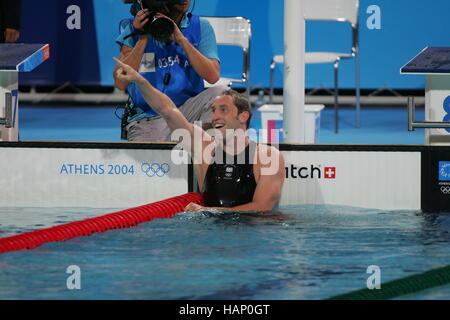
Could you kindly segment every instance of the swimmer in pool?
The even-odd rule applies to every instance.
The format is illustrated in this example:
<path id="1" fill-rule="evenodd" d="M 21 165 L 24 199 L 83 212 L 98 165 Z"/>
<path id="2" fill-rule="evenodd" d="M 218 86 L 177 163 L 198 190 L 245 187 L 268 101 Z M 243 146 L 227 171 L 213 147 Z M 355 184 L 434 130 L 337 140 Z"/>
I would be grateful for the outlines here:
<path id="1" fill-rule="evenodd" d="M 169 97 L 155 88 L 133 68 L 114 58 L 118 65 L 116 77 L 122 81 L 135 84 L 148 104 L 165 119 L 172 132 L 172 137 L 178 139 L 185 150 L 189 150 L 193 161 L 199 188 L 204 198 L 205 207 L 191 202 L 184 210 L 192 212 L 216 209 L 222 211 L 271 211 L 279 201 L 285 177 L 284 157 L 275 147 L 256 143 L 247 137 L 245 133 L 249 126 L 251 115 L 251 109 L 249 101 L 244 96 L 233 90 L 229 89 L 215 99 L 211 107 L 213 112 L 211 121 L 213 128 L 206 131 L 200 126 L 188 122 Z"/>

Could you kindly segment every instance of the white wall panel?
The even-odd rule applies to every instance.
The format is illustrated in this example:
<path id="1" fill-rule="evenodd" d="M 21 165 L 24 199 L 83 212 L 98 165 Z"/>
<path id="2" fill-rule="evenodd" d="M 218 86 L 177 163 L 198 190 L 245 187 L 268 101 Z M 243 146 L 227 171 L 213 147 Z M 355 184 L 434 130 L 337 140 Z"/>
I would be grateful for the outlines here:
<path id="1" fill-rule="evenodd" d="M 295 204 L 319 204 L 342 205 L 391 210 L 402 209 L 420 210 L 421 176 L 421 152 L 353 152 L 321 151 L 298 151 L 296 152 L 284 152 L 287 167 L 306 168 L 302 170 L 303 178 L 295 178 L 289 173 L 285 183 L 280 205 Z M 336 175 L 334 179 L 325 177 L 325 168 L 335 168 Z M 311 178 L 313 166 L 314 177 Z"/>
<path id="2" fill-rule="evenodd" d="M 175 165 L 170 160 L 170 150 L 86 149 L 8 148 L 0 149 L 0 165 L 2 169 L 0 177 L 0 206 L 29 207 L 93 207 L 98 208 L 109 207 L 131 207 L 145 204 L 186 193 L 188 189 L 188 174 L 187 165 Z M 147 175 L 144 171 L 148 169 L 147 165 L 142 170 L 142 165 L 147 163 L 154 164 L 155 168 L 162 164 L 167 163 L 168 173 L 162 171 L 156 172 L 150 170 Z"/>

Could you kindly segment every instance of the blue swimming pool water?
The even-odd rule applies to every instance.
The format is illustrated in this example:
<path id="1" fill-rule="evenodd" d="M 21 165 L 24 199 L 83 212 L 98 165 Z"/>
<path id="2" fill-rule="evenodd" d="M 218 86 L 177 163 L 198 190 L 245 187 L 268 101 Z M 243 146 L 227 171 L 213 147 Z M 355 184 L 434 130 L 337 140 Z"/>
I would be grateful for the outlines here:
<path id="1" fill-rule="evenodd" d="M 269 215 L 182 213 L 171 219 L 158 219 L 130 229 L 116 230 L 59 243 L 49 243 L 33 250 L 0 254 L 0 299 L 321 299 L 365 287 L 368 276 L 366 272 L 368 265 L 378 265 L 381 269 L 381 282 L 385 282 L 447 265 L 450 260 L 450 214 L 424 214 L 412 212 L 391 212 L 332 206 L 289 206 Z M 81 290 L 69 290 L 65 284 L 69 275 L 66 271 L 69 265 L 78 265 L 81 271 Z M 409 298 L 427 299 L 450 299 L 448 286 Z M 71 219 L 76 207 L 57 218 Z"/>
<path id="2" fill-rule="evenodd" d="M 127 208 L 94 208 L 80 207 L 76 208 L 62 207 L 49 207 L 45 208 L 41 207 L 0 207 L 0 238 L 14 235 L 39 229 L 46 228 L 61 224 L 90 218 L 105 214 L 119 211 Z"/>

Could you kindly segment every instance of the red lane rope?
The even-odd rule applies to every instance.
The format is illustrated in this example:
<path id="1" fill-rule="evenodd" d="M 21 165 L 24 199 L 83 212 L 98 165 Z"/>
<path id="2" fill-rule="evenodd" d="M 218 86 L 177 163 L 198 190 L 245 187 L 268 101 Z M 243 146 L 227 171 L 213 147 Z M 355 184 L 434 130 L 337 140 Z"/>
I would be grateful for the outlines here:
<path id="1" fill-rule="evenodd" d="M 192 202 L 199 204 L 203 204 L 203 199 L 201 195 L 197 193 L 188 193 L 183 195 L 160 201 L 134 208 L 132 208 L 101 216 L 50 227 L 3 238 L 0 238 L 0 254 L 7 252 L 34 248 L 48 242 L 53 242 L 62 241 L 81 236 L 87 236 L 97 232 L 103 232 L 112 229 L 127 228 L 132 227 L 140 223 L 147 222 L 156 218 L 169 218 L 180 212 L 183 212 L 185 207 Z"/>

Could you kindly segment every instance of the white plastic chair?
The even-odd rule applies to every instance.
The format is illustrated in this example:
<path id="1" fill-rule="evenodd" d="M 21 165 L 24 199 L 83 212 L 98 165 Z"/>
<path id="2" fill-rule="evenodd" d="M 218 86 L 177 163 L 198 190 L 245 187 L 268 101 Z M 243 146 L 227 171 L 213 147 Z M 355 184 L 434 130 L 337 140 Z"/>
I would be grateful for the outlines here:
<path id="1" fill-rule="evenodd" d="M 219 85 L 223 85 L 230 86 L 234 83 L 246 83 L 246 93 L 249 98 L 250 96 L 250 54 L 251 32 L 251 21 L 243 17 L 203 17 L 209 21 L 215 32 L 216 40 L 218 45 L 239 46 L 243 51 L 243 66 L 241 78 L 222 78 L 216 83 L 212 85 L 205 81 L 205 86 L 208 87 Z"/>
<path id="2" fill-rule="evenodd" d="M 335 132 L 338 133 L 338 112 L 339 108 L 338 93 L 338 80 L 339 64 L 342 59 L 346 59 L 355 58 L 355 78 L 356 100 L 356 126 L 360 127 L 360 78 L 359 55 L 358 18 L 359 4 L 359 0 L 304 0 L 304 4 L 305 20 L 318 21 L 331 21 L 349 23 L 352 29 L 352 44 L 351 51 L 347 53 L 333 52 L 305 52 L 305 63 L 333 63 L 334 71 L 334 93 L 335 115 Z M 274 71 L 276 64 L 284 63 L 284 55 L 277 55 L 273 57 L 270 67 L 270 93 L 269 100 L 272 105 L 273 102 L 274 78 Z"/>

